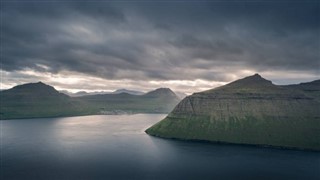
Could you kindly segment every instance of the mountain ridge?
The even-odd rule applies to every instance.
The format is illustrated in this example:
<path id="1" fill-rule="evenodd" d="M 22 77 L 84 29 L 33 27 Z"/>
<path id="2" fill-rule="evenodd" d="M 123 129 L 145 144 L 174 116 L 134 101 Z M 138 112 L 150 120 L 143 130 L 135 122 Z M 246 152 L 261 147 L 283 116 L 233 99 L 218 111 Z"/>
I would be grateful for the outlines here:
<path id="1" fill-rule="evenodd" d="M 0 119 L 28 118 L 43 117 L 72 116 L 83 115 L 106 114 L 156 113 L 167 113 L 181 100 L 178 98 L 172 98 L 172 93 L 166 93 L 158 94 L 151 91 L 150 92 L 153 96 L 134 95 L 124 92 L 113 94 L 106 94 L 88 95 L 76 97 L 71 97 L 61 92 L 57 91 L 54 87 L 40 82 L 35 83 L 29 83 L 16 86 L 10 89 L 1 91 L 1 98 Z"/>
<path id="2" fill-rule="evenodd" d="M 288 88 L 301 91 L 308 96 L 315 98 L 316 100 L 320 102 L 320 78 L 319 80 L 315 80 L 310 82 L 306 82 L 297 84 L 287 85 L 283 85 L 280 87 Z"/>
<path id="3" fill-rule="evenodd" d="M 180 98 L 169 88 L 157 88 L 157 89 L 150 91 L 142 95 L 142 96 L 149 97 L 153 97 L 160 96 L 158 97 L 165 96 L 170 96 L 174 98 Z"/>
<path id="4" fill-rule="evenodd" d="M 273 146 L 289 148 L 320 150 L 320 113 L 319 109 L 320 103 L 313 97 L 297 89 L 274 85 L 271 81 L 265 80 L 257 75 L 253 75 L 230 83 L 224 86 L 201 92 L 186 97 L 170 112 L 166 118 L 146 130 L 147 134 L 160 137 L 190 140 L 200 140 L 240 144 L 248 144 Z M 253 84 L 247 82 L 254 82 Z"/>
<path id="5" fill-rule="evenodd" d="M 124 93 L 122 92 L 134 95 L 142 95 L 145 93 L 143 92 L 134 90 L 126 89 L 118 89 L 114 91 L 111 93 L 114 94 Z"/>
<path id="6" fill-rule="evenodd" d="M 0 92 L 1 96 L 0 119 L 24 118 L 47 117 L 65 116 L 82 115 L 86 114 L 83 110 L 84 103 L 80 101 L 73 99 L 67 95 L 58 91 L 53 87 L 49 85 L 45 84 L 41 82 L 31 83 L 16 86 L 10 89 Z"/>
<path id="7" fill-rule="evenodd" d="M 40 81 L 39 82 L 33 83 L 29 83 L 21 85 L 18 85 L 10 89 L 4 90 L 2 91 L 5 92 L 10 92 L 8 91 L 14 92 L 12 91 L 19 93 L 28 93 L 33 92 L 49 94 L 61 94 L 63 93 L 59 93 L 55 88 Z"/>

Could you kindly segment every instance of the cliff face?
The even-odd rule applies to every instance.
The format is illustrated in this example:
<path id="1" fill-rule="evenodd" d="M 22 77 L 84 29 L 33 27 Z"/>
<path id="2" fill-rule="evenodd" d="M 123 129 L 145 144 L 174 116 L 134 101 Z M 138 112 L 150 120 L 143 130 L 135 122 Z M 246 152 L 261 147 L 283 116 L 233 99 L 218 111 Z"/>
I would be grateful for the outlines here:
<path id="1" fill-rule="evenodd" d="M 161 137 L 196 140 L 203 140 L 220 142 L 246 144 L 265 145 L 294 148 L 320 150 L 320 103 L 313 96 L 308 96 L 304 93 L 298 90 L 274 85 L 269 81 L 256 74 L 256 75 L 235 81 L 224 86 L 207 91 L 196 93 L 183 99 L 165 119 L 146 130 L 148 134 Z"/>

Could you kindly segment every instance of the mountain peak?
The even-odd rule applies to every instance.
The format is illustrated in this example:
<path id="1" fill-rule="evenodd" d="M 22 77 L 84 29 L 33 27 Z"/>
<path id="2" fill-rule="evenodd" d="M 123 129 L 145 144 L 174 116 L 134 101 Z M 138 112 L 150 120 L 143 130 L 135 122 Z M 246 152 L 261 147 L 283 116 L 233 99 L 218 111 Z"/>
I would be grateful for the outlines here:
<path id="1" fill-rule="evenodd" d="M 251 77 L 255 77 L 255 78 L 262 78 L 262 76 L 260 74 L 256 73 L 253 75 Z M 250 76 L 249 76 L 250 77 Z"/>
<path id="2" fill-rule="evenodd" d="M 155 91 L 169 91 L 174 92 L 169 88 L 159 88 L 155 89 Z"/>
<path id="3" fill-rule="evenodd" d="M 159 88 L 157 89 L 156 89 L 145 94 L 144 96 L 155 97 L 161 97 L 163 96 L 174 97 L 178 98 L 176 94 L 169 88 Z"/>
<path id="4" fill-rule="evenodd" d="M 319 97 L 316 88 L 311 91 L 313 95 L 312 97 L 300 91 L 273 85 L 271 81 L 265 79 L 258 74 L 257 74 L 238 80 L 221 87 L 207 91 L 196 93 L 185 98 L 170 112 L 166 118 L 146 130 L 146 133 L 159 137 L 189 140 L 202 140 L 216 142 L 223 142 L 241 144 L 263 145 L 292 148 L 320 150 L 320 137 L 317 137 L 319 124 L 320 110 L 319 112 L 320 102 L 315 97 Z"/>
<path id="5" fill-rule="evenodd" d="M 268 86 L 273 85 L 272 82 L 266 79 L 265 79 L 257 73 L 256 74 L 234 81 L 226 85 L 227 86 L 237 86 L 235 87 L 244 86 L 249 86 L 247 87 L 255 86 L 253 87 L 262 86 Z"/>
<path id="6" fill-rule="evenodd" d="M 273 91 L 278 89 L 278 87 L 276 85 L 272 84 L 272 82 L 268 80 L 263 78 L 262 76 L 257 73 L 253 75 L 245 77 L 246 78 L 239 79 L 223 86 L 218 87 L 210 90 L 204 91 L 206 93 L 210 93 L 223 91 L 234 92 L 240 92 L 238 91 L 245 92 L 254 92 L 257 90 L 262 89 L 265 91 L 269 90 Z"/>
<path id="7" fill-rule="evenodd" d="M 169 88 L 159 88 L 157 89 L 156 89 L 153 91 L 152 92 L 160 94 L 174 94 L 175 96 L 175 93 Z"/>
<path id="8" fill-rule="evenodd" d="M 123 89 L 118 89 L 113 92 L 112 93 L 112 94 L 116 94 L 125 93 L 133 95 L 141 95 L 145 93 L 138 91 L 134 90 L 130 90 L 122 88 Z"/>
<path id="9" fill-rule="evenodd" d="M 236 81 L 246 81 L 251 80 L 249 81 L 264 82 L 272 82 L 268 80 L 267 80 L 260 75 L 261 74 L 256 73 L 256 74 L 249 76 L 246 77 L 238 80 Z"/>
<path id="10" fill-rule="evenodd" d="M 53 88 L 53 87 L 44 83 L 40 81 L 35 83 L 30 83 L 19 85 L 13 88 L 23 88 L 38 87 L 42 87 L 51 88 L 49 87 Z"/>
<path id="11" fill-rule="evenodd" d="M 159 92 L 164 93 L 169 93 L 167 92 L 172 93 L 170 92 L 174 93 L 173 92 L 170 88 L 158 88 L 152 91 L 149 92 L 156 92 L 161 93 Z"/>
<path id="12" fill-rule="evenodd" d="M 59 93 L 55 88 L 40 81 L 39 82 L 33 83 L 29 83 L 16 86 L 6 91 L 9 91 L 19 93 L 32 93 L 40 95 L 43 94 L 59 94 Z"/>

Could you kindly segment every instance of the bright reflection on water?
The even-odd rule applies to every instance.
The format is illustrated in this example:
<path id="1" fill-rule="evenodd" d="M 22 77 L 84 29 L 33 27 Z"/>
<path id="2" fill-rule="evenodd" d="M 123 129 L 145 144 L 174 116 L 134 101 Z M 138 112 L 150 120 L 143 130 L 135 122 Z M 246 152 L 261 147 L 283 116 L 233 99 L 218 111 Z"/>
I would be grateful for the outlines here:
<path id="1" fill-rule="evenodd" d="M 229 145 L 222 145 L 168 140 L 152 137 L 144 133 L 145 129 L 165 117 L 165 115 L 140 114 L 136 115 L 112 115 L 90 116 L 61 118 L 1 121 L 2 135 L 1 154 L 1 179 L 77 179 L 173 179 L 304 179 L 320 179 L 320 153 L 241 146 Z"/>

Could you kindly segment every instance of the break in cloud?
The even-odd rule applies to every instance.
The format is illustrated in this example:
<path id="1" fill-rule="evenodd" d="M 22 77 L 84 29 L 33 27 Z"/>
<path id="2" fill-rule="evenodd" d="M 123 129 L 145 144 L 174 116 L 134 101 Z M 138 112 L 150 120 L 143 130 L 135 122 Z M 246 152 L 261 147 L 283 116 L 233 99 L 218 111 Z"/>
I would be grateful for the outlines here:
<path id="1" fill-rule="evenodd" d="M 133 2 L 125 1 L 115 2 L 97 1 L 91 2 L 87 1 L 44 1 L 4 1 L 1 5 L 1 44 L 2 48 L 1 61 L 1 88 L 8 88 L 18 84 L 37 81 L 42 81 L 55 86 L 59 89 L 66 89 L 72 91 L 85 90 L 89 91 L 98 90 L 112 90 L 120 88 L 125 88 L 146 91 L 159 87 L 169 87 L 174 90 L 188 93 L 208 89 L 257 72 L 279 84 L 294 83 L 319 79 L 320 69 L 320 3 L 316 1 L 271 1 L 243 2 L 231 1 L 227 2 L 163 1 L 139 1 Z"/>

